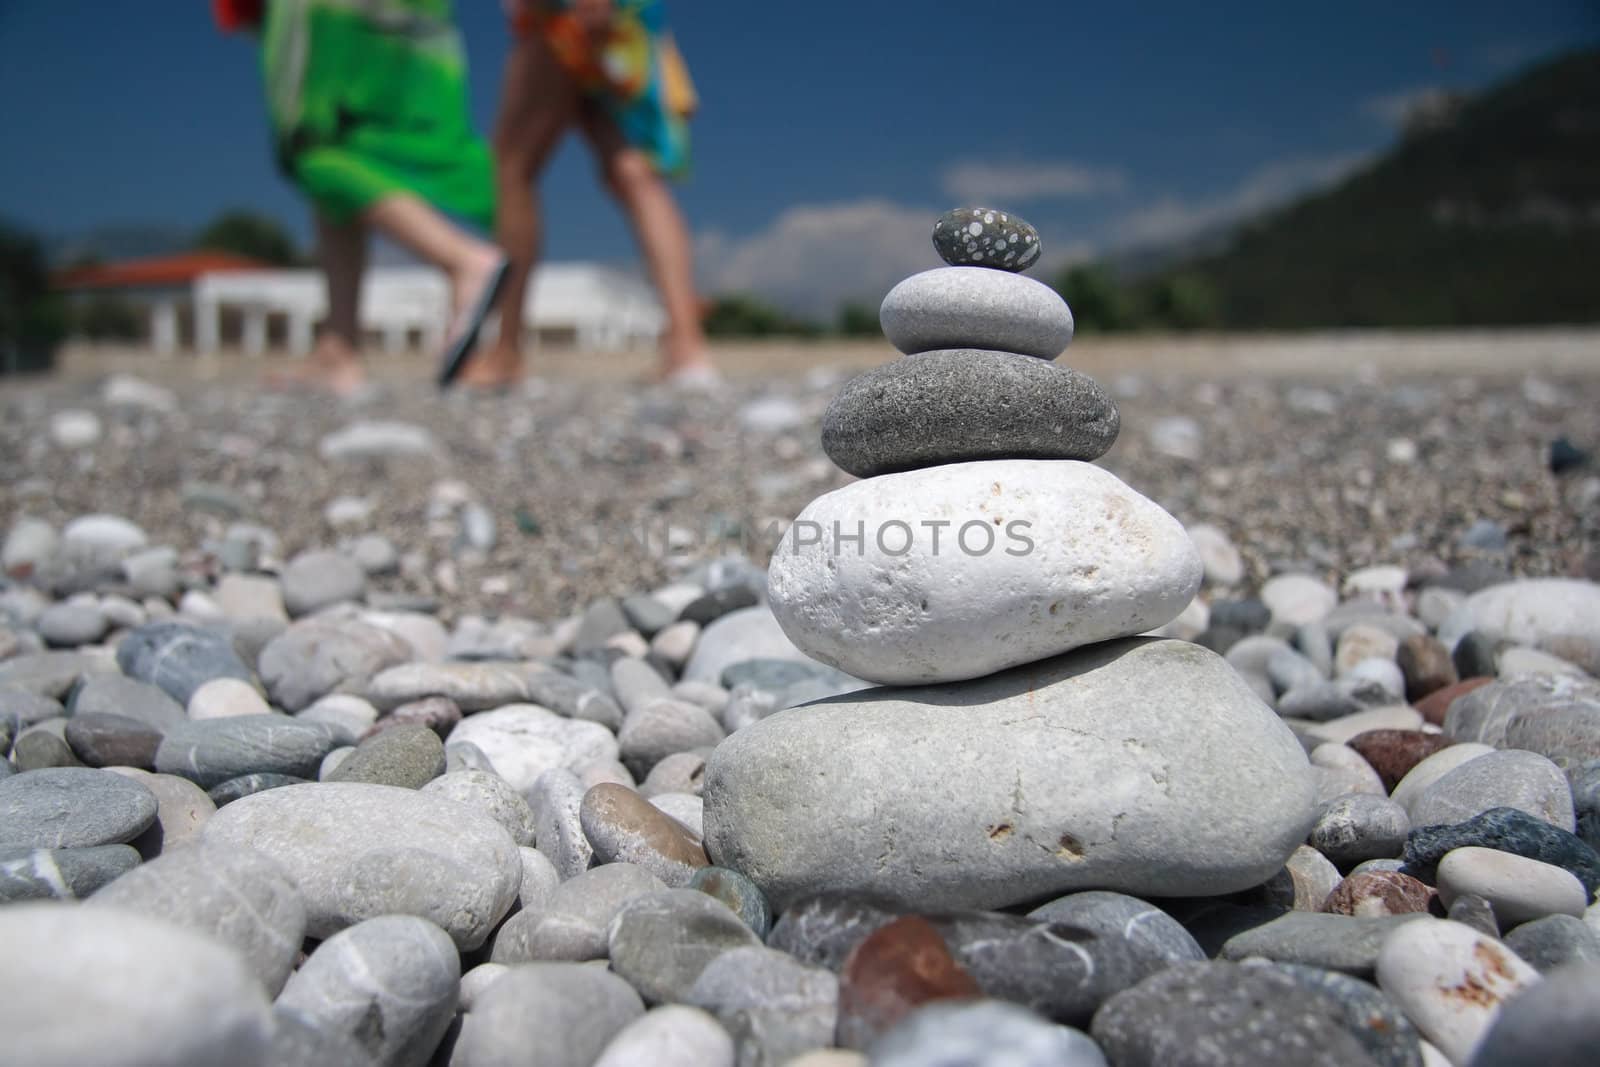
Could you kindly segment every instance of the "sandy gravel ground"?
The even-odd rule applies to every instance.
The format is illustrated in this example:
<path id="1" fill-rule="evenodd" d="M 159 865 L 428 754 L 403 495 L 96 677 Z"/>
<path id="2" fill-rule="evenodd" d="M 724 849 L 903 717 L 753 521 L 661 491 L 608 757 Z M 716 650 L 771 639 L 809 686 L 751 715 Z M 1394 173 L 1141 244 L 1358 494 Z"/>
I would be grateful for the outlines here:
<path id="1" fill-rule="evenodd" d="M 761 558 L 765 535 L 816 495 L 848 480 L 820 452 L 818 417 L 844 376 L 895 356 L 886 343 L 730 345 L 717 350 L 731 386 L 714 397 L 686 397 L 642 384 L 652 354 L 542 353 L 539 377 L 512 396 L 437 395 L 419 358 L 373 359 L 376 388 L 358 403 L 264 389 L 259 382 L 275 361 L 229 356 L 164 360 L 133 351 L 70 350 L 53 378 L 0 382 L 0 532 L 25 513 L 60 524 L 79 514 L 110 511 L 141 524 L 153 540 L 184 549 L 197 570 L 216 565 L 203 549 L 235 521 L 256 521 L 279 533 L 285 554 L 373 531 L 394 541 L 404 565 L 383 587 L 436 598 L 447 619 L 469 609 L 554 619 L 599 595 L 648 588 L 696 557 L 745 548 Z M 1556 477 L 1547 462 L 1550 443 L 1561 436 L 1587 451 L 1600 448 L 1600 331 L 1548 330 L 1505 333 L 1083 339 L 1061 361 L 1098 377 L 1119 398 L 1123 434 L 1103 464 L 1187 522 L 1212 521 L 1233 536 L 1257 582 L 1276 568 L 1303 567 L 1331 577 L 1374 562 L 1433 568 L 1477 558 L 1525 575 L 1595 573 L 1600 542 L 1600 462 Z M 431 455 L 328 462 L 317 451 L 325 435 L 364 420 L 394 420 L 428 428 L 437 443 Z M 130 374 L 173 391 L 172 413 L 106 405 L 103 386 L 115 374 Z M 95 412 L 104 426 L 98 442 L 74 450 L 52 441 L 50 417 L 70 408 Z M 468 546 L 450 502 L 471 496 L 494 516 L 495 544 L 484 552 Z M 341 496 L 368 501 L 370 517 L 335 528 L 325 509 Z M 1505 547 L 1463 545 L 1461 535 L 1481 519 L 1505 534 Z"/>

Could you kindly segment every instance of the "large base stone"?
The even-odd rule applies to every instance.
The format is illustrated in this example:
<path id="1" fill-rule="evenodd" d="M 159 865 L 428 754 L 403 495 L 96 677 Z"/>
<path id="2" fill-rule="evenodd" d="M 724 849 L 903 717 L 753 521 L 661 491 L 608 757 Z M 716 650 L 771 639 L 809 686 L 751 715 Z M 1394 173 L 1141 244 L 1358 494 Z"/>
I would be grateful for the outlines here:
<path id="1" fill-rule="evenodd" d="M 1199 646 L 1172 640 L 1133 639 L 1101 644 L 964 684 L 869 690 L 781 711 L 728 737 L 710 756 L 705 779 L 705 846 L 714 863 L 748 874 L 781 909 L 799 898 L 823 892 L 854 892 L 907 908 L 1000 908 L 1092 887 L 1145 896 L 1204 896 L 1243 890 L 1270 878 L 1304 839 L 1313 821 L 1313 781 L 1305 755 L 1293 735 L 1221 658 Z"/>

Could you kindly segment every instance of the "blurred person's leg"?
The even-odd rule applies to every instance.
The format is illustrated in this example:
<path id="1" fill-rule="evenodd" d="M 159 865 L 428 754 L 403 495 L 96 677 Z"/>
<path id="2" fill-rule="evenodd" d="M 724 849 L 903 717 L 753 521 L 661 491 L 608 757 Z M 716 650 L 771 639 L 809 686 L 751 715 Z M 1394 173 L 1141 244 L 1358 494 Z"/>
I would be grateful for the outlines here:
<path id="1" fill-rule="evenodd" d="M 504 256 L 493 245 L 461 229 L 418 196 L 405 193 L 383 197 L 364 212 L 363 219 L 423 259 L 445 271 L 451 282 L 453 315 L 440 361 L 439 383 L 445 386 L 458 379 L 459 372 L 499 291 L 503 289 L 508 266 Z"/>
<path id="2" fill-rule="evenodd" d="M 541 235 L 538 178 L 577 112 L 577 89 L 538 34 L 525 34 L 515 39 L 504 72 L 502 94 L 493 139 L 497 196 L 496 236 L 511 264 L 499 303 L 500 326 L 497 344 L 474 359 L 462 374 L 463 383 L 492 386 L 512 384 L 523 375 L 524 310 L 527 287 L 538 257 Z"/>
<path id="3" fill-rule="evenodd" d="M 367 259 L 368 231 L 360 221 L 338 223 L 317 215 L 319 253 L 326 279 L 328 315 L 312 357 L 326 376 L 330 387 L 339 392 L 348 392 L 363 383 L 364 375 L 360 361 L 360 290 Z"/>
<path id="4" fill-rule="evenodd" d="M 421 258 L 445 271 L 451 282 L 454 310 L 458 313 L 466 309 L 489 281 L 502 258 L 495 246 L 461 229 L 419 197 L 408 194 L 396 194 L 377 201 L 363 215 L 364 220 Z"/>
<path id="5" fill-rule="evenodd" d="M 646 153 L 630 145 L 610 118 L 597 107 L 587 105 L 581 115 L 581 125 L 597 157 L 604 183 L 621 205 L 630 222 L 667 316 L 667 327 L 662 336 L 660 373 L 663 379 L 686 378 L 712 371 L 701 323 L 699 298 L 695 291 L 691 234 L 668 183 L 657 171 Z"/>
<path id="6" fill-rule="evenodd" d="M 318 257 L 325 276 L 328 310 L 325 321 L 306 363 L 297 369 L 272 374 L 269 380 L 277 385 L 306 385 L 325 389 L 340 395 L 354 394 L 364 383 L 365 375 L 360 356 L 361 342 L 359 306 L 361 282 L 366 263 L 368 234 L 366 226 L 360 221 L 336 222 L 318 213 L 315 218 L 318 242 Z"/>

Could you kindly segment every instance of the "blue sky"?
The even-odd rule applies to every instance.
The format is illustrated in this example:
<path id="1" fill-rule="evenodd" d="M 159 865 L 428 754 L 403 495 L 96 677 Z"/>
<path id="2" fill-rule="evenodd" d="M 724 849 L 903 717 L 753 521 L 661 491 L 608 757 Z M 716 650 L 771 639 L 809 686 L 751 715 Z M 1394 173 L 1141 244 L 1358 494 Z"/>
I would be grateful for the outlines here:
<path id="1" fill-rule="evenodd" d="M 702 280 L 708 289 L 751 288 L 803 310 L 822 310 L 851 295 L 874 300 L 898 276 L 936 263 L 926 236 L 939 210 L 976 199 L 1018 211 L 1044 234 L 1047 266 L 1131 244 L 1170 241 L 1261 208 L 1344 174 L 1393 140 L 1396 114 L 1419 91 L 1485 86 L 1544 54 L 1600 41 L 1600 16 L 1591 0 L 1347 2 L 1335 5 L 1152 2 L 1132 4 L 822 0 L 807 5 L 678 0 L 667 7 L 704 102 L 695 126 L 695 172 L 680 194 L 697 236 Z M 305 208 L 272 168 L 253 42 L 219 36 L 199 0 L 0 0 L 0 94 L 6 155 L 0 167 L 0 213 L 54 237 L 125 222 L 197 226 L 228 206 L 252 206 L 308 233 Z M 550 257 L 633 261 L 628 228 L 596 185 L 583 145 L 570 139 L 543 182 Z M 473 111 L 481 129 L 491 123 L 507 41 L 497 0 L 456 0 L 472 66 Z"/>

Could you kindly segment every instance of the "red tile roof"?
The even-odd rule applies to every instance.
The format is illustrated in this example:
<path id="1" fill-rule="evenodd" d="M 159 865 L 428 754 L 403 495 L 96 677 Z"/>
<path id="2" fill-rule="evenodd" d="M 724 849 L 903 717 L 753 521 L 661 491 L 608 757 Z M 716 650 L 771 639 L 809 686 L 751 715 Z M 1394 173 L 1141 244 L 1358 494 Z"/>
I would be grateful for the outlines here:
<path id="1" fill-rule="evenodd" d="M 167 256 L 146 258 L 74 268 L 56 274 L 55 285 L 61 289 L 91 289 L 185 286 L 205 273 L 271 268 L 271 264 L 248 257 L 225 252 L 197 251 Z"/>

